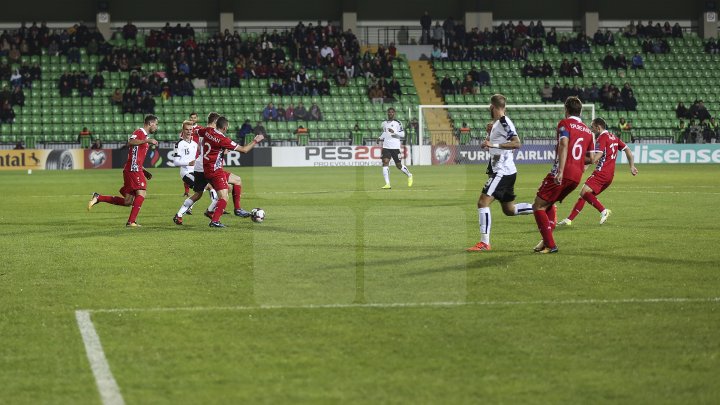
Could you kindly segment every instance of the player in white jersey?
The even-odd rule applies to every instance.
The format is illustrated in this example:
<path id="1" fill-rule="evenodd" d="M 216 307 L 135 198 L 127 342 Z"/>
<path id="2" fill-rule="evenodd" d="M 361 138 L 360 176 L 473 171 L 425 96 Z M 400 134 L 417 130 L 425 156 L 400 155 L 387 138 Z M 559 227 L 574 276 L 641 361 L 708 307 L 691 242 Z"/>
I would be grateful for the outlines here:
<path id="1" fill-rule="evenodd" d="M 197 128 L 198 127 L 197 122 L 198 118 L 198 114 L 194 111 L 189 114 L 189 117 L 187 121 L 189 121 L 191 125 L 191 132 Z M 183 182 L 184 188 L 184 196 L 187 197 L 189 196 L 189 192 L 192 187 L 190 184 L 189 186 L 187 182 Z M 183 137 L 183 132 L 181 131 L 180 135 L 179 133 L 179 137 L 182 141 Z M 176 146 L 177 148 L 177 143 Z"/>
<path id="2" fill-rule="evenodd" d="M 197 143 L 192 138 L 192 130 L 193 124 L 191 120 L 185 120 L 182 125 L 181 140 L 176 143 L 174 153 L 173 164 L 180 169 L 180 177 L 187 186 L 191 188 L 194 186 L 194 167 L 197 155 L 198 147 Z"/>
<path id="3" fill-rule="evenodd" d="M 196 128 L 191 131 L 194 140 L 196 141 L 198 150 L 193 168 L 194 181 L 193 189 L 195 193 L 184 201 L 173 220 L 177 225 L 183 225 L 182 219 L 184 214 L 189 212 L 194 204 L 201 198 L 205 189 L 209 190 L 213 201 L 217 201 L 217 193 L 212 188 L 208 188 L 208 182 L 204 176 L 202 159 L 200 157 L 203 147 L 203 140 L 205 128 Z M 207 121 L 207 128 L 214 128 L 220 115 L 216 112 L 210 112 Z"/>
<path id="4" fill-rule="evenodd" d="M 390 189 L 389 170 L 389 163 L 391 158 L 394 160 L 396 167 L 408 176 L 408 187 L 411 187 L 413 183 L 413 176 L 409 171 L 406 166 L 402 164 L 399 155 L 405 135 L 402 123 L 395 119 L 396 110 L 391 107 L 387 109 L 388 119 L 382 123 L 382 133 L 376 143 L 382 142 L 382 150 L 383 176 L 386 184 L 381 189 Z"/>
<path id="5" fill-rule="evenodd" d="M 513 151 L 521 147 L 521 143 L 514 125 L 510 119 L 505 115 L 506 99 L 502 94 L 496 94 L 491 97 L 489 109 L 493 122 L 487 125 L 488 136 L 482 143 L 482 148 L 490 151 L 491 158 L 488 164 L 487 173 L 489 177 L 484 187 L 477 203 L 481 240 L 467 251 L 491 251 L 490 239 L 491 219 L 490 204 L 496 199 L 500 201 L 504 215 L 511 216 L 532 214 L 532 203 L 515 203 L 514 186 L 517 172 L 514 162 Z"/>

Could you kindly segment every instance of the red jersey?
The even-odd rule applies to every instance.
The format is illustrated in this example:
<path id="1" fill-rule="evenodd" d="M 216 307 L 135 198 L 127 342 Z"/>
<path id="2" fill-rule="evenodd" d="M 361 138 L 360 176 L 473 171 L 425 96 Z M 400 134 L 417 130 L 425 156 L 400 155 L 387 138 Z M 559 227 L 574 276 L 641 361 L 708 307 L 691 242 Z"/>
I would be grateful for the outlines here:
<path id="1" fill-rule="evenodd" d="M 210 178 L 223 173 L 223 164 L 224 150 L 227 149 L 234 150 L 238 145 L 232 140 L 213 128 L 207 128 L 204 135 L 202 158 L 205 177 Z"/>
<path id="2" fill-rule="evenodd" d="M 559 145 L 560 139 L 564 137 L 568 138 L 567 157 L 562 178 L 578 183 L 582 178 L 586 154 L 594 148 L 593 135 L 590 129 L 583 123 L 579 117 L 572 116 L 560 121 L 557 128 L 557 140 Z M 556 176 L 559 168 L 559 156 L 556 156 L 555 162 L 550 174 Z"/>
<path id="3" fill-rule="evenodd" d="M 597 138 L 595 150 L 597 152 L 603 152 L 603 156 L 599 160 L 593 173 L 606 179 L 613 179 L 616 165 L 616 161 L 619 151 L 624 151 L 627 147 L 627 145 L 613 134 L 607 131 L 603 131 Z"/>
<path id="4" fill-rule="evenodd" d="M 135 172 L 143 171 L 143 165 L 147 152 L 149 148 L 149 144 L 145 143 L 140 145 L 130 146 L 128 148 L 128 158 L 124 167 L 124 171 Z M 135 139 L 144 140 L 148 139 L 147 133 L 145 132 L 144 128 L 137 128 L 129 138 L 129 140 Z"/>
<path id="5" fill-rule="evenodd" d="M 203 140 L 205 133 L 209 128 L 206 128 L 198 125 L 193 128 L 192 133 L 192 139 L 196 142 L 198 146 L 196 156 L 196 162 L 194 168 L 194 172 L 203 172 L 203 163 L 202 159 L 199 159 L 200 155 L 203 151 Z"/>

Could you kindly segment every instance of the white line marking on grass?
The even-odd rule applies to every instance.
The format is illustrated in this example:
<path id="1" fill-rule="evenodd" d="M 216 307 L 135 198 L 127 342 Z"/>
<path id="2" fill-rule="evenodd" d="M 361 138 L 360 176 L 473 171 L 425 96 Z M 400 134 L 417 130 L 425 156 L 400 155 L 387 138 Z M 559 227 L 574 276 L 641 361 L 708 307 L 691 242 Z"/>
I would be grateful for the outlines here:
<path id="1" fill-rule="evenodd" d="M 327 190 L 305 191 L 282 191 L 252 192 L 244 191 L 243 195 L 248 196 L 279 195 L 313 195 L 336 194 L 367 193 L 389 194 L 390 193 L 429 192 L 476 192 L 476 189 L 467 189 L 463 188 L 453 189 L 431 189 L 414 188 L 410 189 L 393 189 L 392 191 L 384 190 Z M 661 191 L 639 187 L 637 188 L 621 188 L 612 188 L 612 192 L 639 192 L 651 194 L 689 194 L 712 195 L 720 195 L 720 192 L 678 191 Z M 29 196 L 29 198 L 47 198 L 70 197 L 85 197 L 89 200 L 91 194 L 72 194 L 70 195 L 37 195 Z M 182 196 L 179 196 L 175 193 L 152 193 L 151 196 L 156 197 L 166 197 L 170 196 L 178 197 L 178 201 L 182 201 Z M 516 190 L 537 190 L 537 187 L 515 187 Z M 716 188 L 714 187 L 704 187 L 707 188 Z"/>
<path id="2" fill-rule="evenodd" d="M 98 335 L 92 322 L 90 315 L 90 311 L 83 310 L 79 310 L 75 312 L 78 325 L 83 340 L 87 355 L 102 401 L 103 405 L 123 405 L 124 401 L 119 388 L 111 372 Z"/>
<path id="3" fill-rule="evenodd" d="M 144 308 L 112 308 L 87 310 L 88 312 L 99 313 L 145 312 L 176 312 L 187 311 L 191 312 L 214 311 L 234 311 L 308 309 L 338 309 L 371 308 L 385 309 L 398 308 L 445 307 L 476 306 L 506 306 L 529 305 L 583 305 L 642 304 L 665 303 L 709 303 L 720 302 L 720 297 L 713 297 L 709 298 L 657 298 L 599 299 L 518 301 L 486 301 L 464 302 L 455 301 L 445 302 L 388 303 L 315 304 L 301 305 L 270 305 L 248 306 L 224 306 L 202 307 L 166 307 Z"/>

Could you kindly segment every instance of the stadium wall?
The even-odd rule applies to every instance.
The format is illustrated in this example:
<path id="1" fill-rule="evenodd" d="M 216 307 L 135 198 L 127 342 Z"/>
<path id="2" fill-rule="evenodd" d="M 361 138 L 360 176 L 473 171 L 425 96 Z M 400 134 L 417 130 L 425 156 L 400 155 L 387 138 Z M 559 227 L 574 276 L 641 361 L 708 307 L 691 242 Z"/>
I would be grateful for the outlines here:
<path id="1" fill-rule="evenodd" d="M 633 153 L 635 164 L 679 164 L 683 163 L 694 164 L 720 164 L 720 144 L 630 144 L 629 147 Z M 432 147 L 432 165 L 474 164 L 486 165 L 490 157 L 488 152 L 482 150 L 478 145 L 456 146 L 441 145 Z M 524 145 L 520 150 L 515 152 L 515 163 L 520 164 L 526 164 L 549 163 L 555 160 L 555 145 Z M 619 153 L 619 163 L 627 163 L 624 153 Z"/>
<path id="2" fill-rule="evenodd" d="M 272 147 L 272 162 L 274 167 L 303 167 L 310 166 L 320 167 L 343 166 L 380 166 L 382 147 L 378 146 L 363 146 L 359 145 L 353 146 L 317 146 L 295 147 Z M 416 146 L 411 148 L 407 147 L 403 150 L 403 155 L 407 157 L 404 162 L 409 165 L 431 165 L 430 153 L 431 148 L 427 146 Z"/>
<path id="3" fill-rule="evenodd" d="M 41 21 L 84 21 L 92 24 L 101 5 L 107 5 L 112 22 L 127 21 L 218 21 L 220 12 L 232 12 L 236 21 L 306 20 L 341 21 L 343 10 L 357 13 L 358 20 L 418 20 L 426 9 L 434 19 L 443 20 L 450 16 L 462 20 L 465 11 L 477 11 L 479 7 L 483 11 L 492 12 L 494 20 L 509 20 L 566 19 L 580 21 L 585 11 L 598 11 L 600 19 L 671 20 L 676 19 L 697 20 L 706 6 L 706 0 L 693 0 L 689 2 L 664 2 L 660 8 L 656 1 L 640 0 L 630 2 L 618 0 L 593 1 L 557 0 L 540 2 L 533 0 L 518 0 L 502 2 L 478 2 L 467 0 L 448 0 L 441 2 L 430 0 L 398 1 L 390 3 L 380 0 L 344 1 L 330 0 L 317 0 L 302 2 L 291 0 L 279 0 L 266 4 L 254 4 L 244 1 L 214 0 L 200 4 L 190 0 L 159 0 L 151 2 L 136 0 L 80 0 L 64 2 L 43 0 L 31 2 L 15 2 L 0 13 L 0 22 Z"/>
<path id="4" fill-rule="evenodd" d="M 247 155 L 234 151 L 226 154 L 224 164 L 228 167 L 252 167 L 256 166 L 293 167 L 374 166 L 380 166 L 381 146 L 309 146 L 305 147 L 285 147 L 257 148 Z M 62 170 L 123 168 L 127 157 L 127 149 L 25 149 L 27 150 L 0 150 L 0 170 Z M 630 146 L 636 164 L 720 164 L 720 144 L 683 144 L 675 145 L 653 144 L 631 144 Z M 405 149 L 405 163 L 409 165 L 440 165 L 471 164 L 486 165 L 490 154 L 476 145 L 453 146 L 443 145 L 439 146 L 417 146 Z M 515 153 L 516 164 L 527 164 L 550 163 L 555 159 L 554 145 L 526 145 Z M 161 148 L 147 154 L 144 166 L 148 168 L 175 168 L 172 164 L 172 149 Z M 625 155 L 621 153 L 617 160 L 622 164 L 627 163 Z"/>

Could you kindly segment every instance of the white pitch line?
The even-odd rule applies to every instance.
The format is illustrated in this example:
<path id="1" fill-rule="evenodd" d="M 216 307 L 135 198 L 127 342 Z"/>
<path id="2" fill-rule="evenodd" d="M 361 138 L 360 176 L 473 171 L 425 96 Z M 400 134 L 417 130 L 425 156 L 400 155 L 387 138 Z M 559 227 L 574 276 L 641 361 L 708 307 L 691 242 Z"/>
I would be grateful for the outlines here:
<path id="1" fill-rule="evenodd" d="M 658 298 L 598 299 L 570 300 L 508 301 L 479 301 L 463 302 L 457 301 L 441 302 L 391 303 L 375 303 L 325 304 L 291 305 L 228 306 L 194 307 L 166 307 L 144 308 L 122 308 L 88 309 L 87 312 L 100 313 L 145 312 L 171 312 L 234 311 L 271 310 L 299 310 L 332 309 L 376 308 L 381 309 L 404 308 L 439 307 L 482 306 L 507 306 L 530 305 L 588 305 L 597 304 L 601 305 L 622 304 L 684 303 L 711 303 L 720 302 L 720 297 L 713 297 L 709 298 Z"/>
<path id="2" fill-rule="evenodd" d="M 386 194 L 395 193 L 426 192 L 476 192 L 476 189 L 452 189 L 448 190 L 432 189 L 413 188 L 411 189 L 393 189 L 392 191 L 384 190 L 328 190 L 306 191 L 278 191 L 256 192 L 244 192 L 244 196 L 283 195 L 312 195 L 335 194 L 370 193 Z M 684 191 L 664 191 L 650 190 L 643 188 L 619 188 L 612 188 L 612 192 L 621 192 L 625 193 L 632 192 L 640 192 L 648 194 L 677 194 L 710 195 L 720 195 L 720 192 Z M 71 194 L 69 195 L 37 195 L 29 196 L 29 198 L 42 198 L 75 197 L 85 197 L 89 199 L 90 194 Z M 152 196 L 157 197 L 163 197 L 174 196 L 180 198 L 177 193 L 153 193 Z M 537 190 L 537 187 L 515 187 L 516 190 Z"/>
<path id="3" fill-rule="evenodd" d="M 90 315 L 90 311 L 80 310 L 75 312 L 79 329 L 81 333 L 87 355 L 100 395 L 103 405 L 124 405 L 124 400 L 120 392 L 120 389 L 113 376 L 106 358 L 98 335 L 92 322 Z"/>

